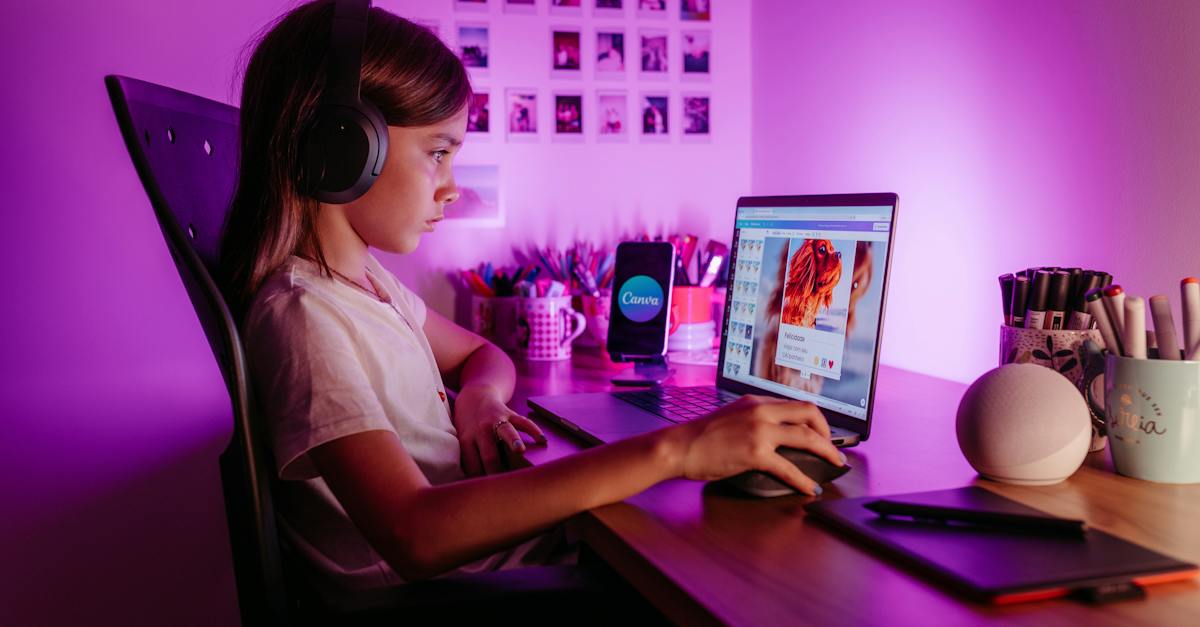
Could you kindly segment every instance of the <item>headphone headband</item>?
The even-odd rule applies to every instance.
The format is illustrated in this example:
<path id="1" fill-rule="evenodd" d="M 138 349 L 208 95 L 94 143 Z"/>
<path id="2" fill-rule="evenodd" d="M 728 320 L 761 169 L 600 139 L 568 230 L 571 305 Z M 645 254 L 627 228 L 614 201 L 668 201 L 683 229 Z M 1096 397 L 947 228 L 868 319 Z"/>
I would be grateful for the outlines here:
<path id="1" fill-rule="evenodd" d="M 360 102 L 360 79 L 362 55 L 365 43 L 370 0 L 335 0 L 329 52 L 329 70 L 325 102 L 347 104 Z"/>

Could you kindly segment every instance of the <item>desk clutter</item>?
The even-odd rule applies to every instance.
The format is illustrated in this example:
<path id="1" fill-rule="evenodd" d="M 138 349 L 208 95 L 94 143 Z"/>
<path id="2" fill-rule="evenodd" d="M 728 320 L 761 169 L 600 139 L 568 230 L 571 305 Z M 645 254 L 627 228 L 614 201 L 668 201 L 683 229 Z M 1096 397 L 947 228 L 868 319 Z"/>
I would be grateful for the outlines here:
<path id="1" fill-rule="evenodd" d="M 560 251 L 547 246 L 513 250 L 516 264 L 502 265 L 486 262 L 459 272 L 460 286 L 471 295 L 469 327 L 475 332 L 522 359 L 549 360 L 570 359 L 572 343 L 598 347 L 603 354 L 607 341 L 616 257 L 615 246 L 578 242 Z M 633 241 L 669 241 L 677 250 L 668 341 L 671 359 L 684 363 L 716 364 L 717 358 L 714 346 L 717 325 L 723 314 L 729 247 L 713 239 L 701 248 L 699 236 L 688 234 L 659 236 L 641 235 Z"/>
<path id="2" fill-rule="evenodd" d="M 1060 393 L 1041 398 L 1032 392 L 1046 377 L 1028 370 L 1011 369 L 1012 364 L 1034 364 L 1062 374 L 1076 389 L 1092 419 L 1091 452 L 1109 446 L 1116 471 L 1125 476 L 1167 483 L 1200 483 L 1200 374 L 1200 278 L 1186 277 L 1180 283 L 1183 320 L 1182 335 L 1177 333 L 1168 296 L 1156 294 L 1147 299 L 1127 293 L 1108 273 L 1078 268 L 1032 268 L 1000 276 L 1004 320 L 1000 336 L 1000 368 L 984 374 L 965 394 L 959 410 L 959 439 L 965 456 L 982 475 L 1006 481 L 987 468 L 1028 464 L 1051 449 L 1058 449 L 1062 468 L 1028 471 L 1047 482 L 1057 476 L 1075 454 L 1040 440 L 1077 412 L 1080 404 Z M 1044 415 L 1044 423 L 1028 422 L 1029 415 Z M 1153 327 L 1147 328 L 1147 302 Z M 1052 406 L 1059 412 L 1052 416 L 1044 408 Z"/>

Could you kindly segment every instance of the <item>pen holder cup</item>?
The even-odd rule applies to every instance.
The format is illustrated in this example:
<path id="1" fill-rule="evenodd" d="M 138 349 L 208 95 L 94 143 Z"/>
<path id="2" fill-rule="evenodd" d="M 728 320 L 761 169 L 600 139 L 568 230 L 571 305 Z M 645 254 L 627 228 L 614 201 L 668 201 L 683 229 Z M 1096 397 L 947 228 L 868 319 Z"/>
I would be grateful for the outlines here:
<path id="1" fill-rule="evenodd" d="M 672 294 L 669 321 L 668 349 L 672 351 L 694 351 L 711 349 L 715 335 L 712 301 L 714 288 L 710 286 L 678 286 L 672 288 Z"/>
<path id="2" fill-rule="evenodd" d="M 570 296 L 518 298 L 516 309 L 517 328 L 516 349 L 518 357 L 534 361 L 569 360 L 572 353 L 572 342 L 586 330 L 587 324 L 585 316 L 572 308 Z"/>
<path id="3" fill-rule="evenodd" d="M 587 332 L 586 336 L 592 339 L 602 352 L 606 350 L 611 308 L 611 293 L 603 290 L 599 296 L 585 295 L 581 297 L 581 309 L 586 321 Z"/>
<path id="4" fill-rule="evenodd" d="M 517 297 L 492 297 L 473 295 L 471 302 L 471 330 L 492 342 L 504 351 L 513 352 L 517 345 Z"/>
<path id="5" fill-rule="evenodd" d="M 1087 385 L 1088 403 L 1093 412 L 1105 417 L 1113 464 L 1119 474 L 1149 481 L 1178 484 L 1200 483 L 1200 361 L 1138 359 L 1105 353 L 1102 378 L 1103 399 L 1095 398 L 1100 385 Z"/>
<path id="6" fill-rule="evenodd" d="M 1002 325 L 1000 329 L 999 366 L 1011 363 L 1032 363 L 1053 369 L 1064 376 L 1083 394 L 1088 358 L 1084 343 L 1090 340 L 1103 347 L 1103 341 L 1099 330 L 1051 330 L 1017 327 Z M 1103 418 L 1093 410 L 1092 415 L 1093 433 L 1089 452 L 1101 450 L 1107 445 Z"/>

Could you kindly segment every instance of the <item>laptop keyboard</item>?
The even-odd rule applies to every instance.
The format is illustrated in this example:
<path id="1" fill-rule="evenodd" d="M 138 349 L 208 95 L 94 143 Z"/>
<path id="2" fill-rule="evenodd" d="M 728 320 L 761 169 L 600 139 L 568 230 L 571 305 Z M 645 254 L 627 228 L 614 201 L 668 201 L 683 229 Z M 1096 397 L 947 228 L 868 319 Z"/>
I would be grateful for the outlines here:
<path id="1" fill-rule="evenodd" d="M 613 392 L 612 396 L 676 423 L 686 422 L 709 413 L 737 399 L 741 396 L 712 386 L 685 387 L 665 386 L 644 390 Z"/>

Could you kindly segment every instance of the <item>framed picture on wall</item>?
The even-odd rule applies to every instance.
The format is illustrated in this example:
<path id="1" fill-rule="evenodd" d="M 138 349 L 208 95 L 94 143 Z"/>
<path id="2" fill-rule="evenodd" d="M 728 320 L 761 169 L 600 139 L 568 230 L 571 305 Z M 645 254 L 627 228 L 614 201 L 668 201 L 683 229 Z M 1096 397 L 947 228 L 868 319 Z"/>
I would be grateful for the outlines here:
<path id="1" fill-rule="evenodd" d="M 637 2 L 638 14 L 638 18 L 654 18 L 665 19 L 667 16 L 667 4 L 666 0 L 631 0 L 631 2 Z"/>
<path id="2" fill-rule="evenodd" d="M 669 110 L 669 95 L 665 92 L 647 92 L 642 94 L 639 100 L 639 110 L 642 141 L 651 142 L 658 142 L 667 141 L 670 129 Z"/>
<path id="3" fill-rule="evenodd" d="M 550 13 L 555 14 L 578 15 L 582 15 L 582 0 L 549 0 L 550 4 Z"/>
<path id="4" fill-rule="evenodd" d="M 596 58 L 595 69 L 597 78 L 622 78 L 625 71 L 625 35 L 623 31 L 615 30 L 598 30 L 596 34 Z"/>
<path id="5" fill-rule="evenodd" d="M 567 92 L 557 92 L 554 96 L 554 140 L 573 141 L 582 141 L 583 133 L 583 127 L 584 107 L 582 93 L 578 91 L 571 91 Z"/>
<path id="6" fill-rule="evenodd" d="M 681 32 L 681 40 L 683 77 L 688 78 L 707 78 L 710 73 L 711 43 L 711 32 L 706 30 L 691 31 L 685 30 Z"/>
<path id="7" fill-rule="evenodd" d="M 597 140 L 602 142 L 627 141 L 629 135 L 628 112 L 628 99 L 626 91 L 598 91 L 596 95 L 596 104 L 594 117 L 597 125 Z"/>
<path id="8" fill-rule="evenodd" d="M 558 77 L 564 77 L 579 78 L 581 68 L 581 39 L 579 30 L 566 27 L 554 27 L 551 31 L 551 61 L 552 75 Z"/>
<path id="9" fill-rule="evenodd" d="M 680 16 L 681 20 L 696 21 L 711 21 L 711 0 L 681 0 L 681 9 Z"/>
<path id="10" fill-rule="evenodd" d="M 467 133 L 475 134 L 490 134 L 490 96 L 488 90 L 477 88 L 472 95 L 468 107 Z"/>
<path id="11" fill-rule="evenodd" d="M 591 0 L 594 1 L 593 12 L 593 17 L 601 17 L 618 18 L 624 16 L 624 4 L 623 0 Z"/>
<path id="12" fill-rule="evenodd" d="M 537 11 L 536 0 L 504 0 L 504 12 L 511 14 L 535 14 Z"/>
<path id="13" fill-rule="evenodd" d="M 453 0 L 454 6 L 455 9 L 461 11 L 488 12 L 488 0 Z"/>
<path id="14" fill-rule="evenodd" d="M 506 104 L 507 136 L 510 141 L 532 141 L 537 139 L 538 127 L 537 94 L 535 89 L 511 88 L 506 91 Z"/>
<path id="15" fill-rule="evenodd" d="M 474 73 L 487 70 L 489 66 L 489 32 L 487 24 L 472 24 L 460 23 L 457 28 L 458 41 L 457 42 L 459 54 L 465 66 Z"/>
<path id="16" fill-rule="evenodd" d="M 668 31 L 660 29 L 644 29 L 639 31 L 640 53 L 640 68 L 641 76 L 645 78 L 665 78 L 668 71 Z"/>
<path id="17" fill-rule="evenodd" d="M 709 94 L 693 93 L 684 93 L 681 98 L 682 102 L 682 113 L 681 128 L 683 140 L 693 142 L 702 142 L 709 141 L 711 137 L 711 98 Z"/>
<path id="18" fill-rule="evenodd" d="M 498 228 L 505 226 L 505 212 L 500 187 L 500 171 L 498 165 L 455 165 L 453 169 L 454 176 L 460 195 L 456 201 L 446 206 L 444 225 L 448 227 L 460 226 L 473 227 Z"/>

